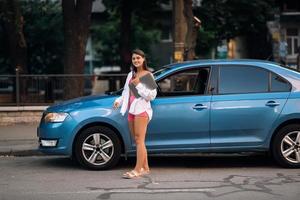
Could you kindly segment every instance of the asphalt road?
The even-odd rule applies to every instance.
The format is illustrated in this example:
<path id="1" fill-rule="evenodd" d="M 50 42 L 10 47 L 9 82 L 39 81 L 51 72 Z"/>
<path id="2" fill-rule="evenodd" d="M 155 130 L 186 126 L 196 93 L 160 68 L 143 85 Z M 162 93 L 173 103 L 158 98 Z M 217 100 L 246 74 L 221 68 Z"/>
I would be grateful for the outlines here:
<path id="1" fill-rule="evenodd" d="M 132 167 L 134 163 L 134 157 L 126 161 L 122 159 L 117 167 L 111 170 L 103 171 L 91 171 L 83 169 L 68 158 L 52 156 L 18 157 L 10 157 L 4 156 L 0 157 L 0 200 L 16 199 L 29 200 L 58 199 L 62 200 L 67 199 L 75 200 L 80 199 L 128 199 L 132 200 L 151 199 L 177 200 L 190 199 L 224 199 L 233 200 L 235 199 L 250 200 L 278 199 L 299 200 L 300 194 L 300 169 L 286 169 L 278 167 L 272 160 L 264 156 L 249 156 L 228 156 L 172 157 L 152 157 L 149 159 L 151 167 L 151 174 L 145 177 L 131 180 L 122 179 L 121 175 Z"/>

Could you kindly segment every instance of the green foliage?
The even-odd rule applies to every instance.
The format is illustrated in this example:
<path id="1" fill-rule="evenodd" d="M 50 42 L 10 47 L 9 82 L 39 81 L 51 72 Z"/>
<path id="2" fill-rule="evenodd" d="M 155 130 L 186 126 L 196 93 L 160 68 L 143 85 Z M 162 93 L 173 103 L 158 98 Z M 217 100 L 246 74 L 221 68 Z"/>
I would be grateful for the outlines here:
<path id="1" fill-rule="evenodd" d="M 203 27 L 199 29 L 199 31 L 197 39 L 197 44 L 195 50 L 196 55 L 201 55 L 206 58 L 209 58 L 210 56 L 210 52 L 211 52 L 213 47 L 217 46 L 217 41 L 215 40 L 216 36 L 216 32 L 207 30 L 206 31 Z"/>
<path id="2" fill-rule="evenodd" d="M 139 18 L 135 16 L 134 18 L 133 16 L 132 34 L 133 32 L 132 39 L 132 43 L 130 49 L 138 48 L 143 50 L 146 53 L 147 57 L 148 64 L 151 66 L 156 66 L 155 61 L 151 55 L 150 53 L 150 49 L 151 45 L 152 45 L 159 42 L 161 37 L 160 36 L 161 33 L 158 29 L 152 28 L 147 27 L 147 24 L 144 24 L 140 23 Z"/>
<path id="3" fill-rule="evenodd" d="M 259 33 L 262 27 L 264 27 L 266 22 L 272 18 L 272 13 L 274 4 L 272 0 L 264 0 L 266 1 L 256 0 L 203 0 L 201 8 L 196 11 L 196 14 L 202 19 L 203 25 L 206 29 L 211 30 L 217 30 L 217 38 L 223 39 L 227 39 L 232 38 L 238 35 L 250 33 Z"/>
<path id="4" fill-rule="evenodd" d="M 195 9 L 194 14 L 202 20 L 202 27 L 199 32 L 196 49 L 196 54 L 207 58 L 213 47 L 214 49 L 221 40 L 233 38 L 240 35 L 245 35 L 254 38 L 253 36 L 263 41 L 266 34 L 266 21 L 270 20 L 273 15 L 274 5 L 274 0 L 203 0 L 200 8 Z M 22 14 L 25 20 L 24 32 L 28 48 L 28 69 L 29 73 L 63 73 L 63 20 L 60 1 L 45 0 L 45 1 L 28 0 L 26 1 L 20 1 Z M 138 1 L 126 1 L 132 12 L 131 27 L 131 43 L 128 49 L 142 48 L 148 56 L 149 62 L 155 65 L 155 60 L 151 59 L 150 46 L 159 41 L 160 35 L 160 22 L 157 16 L 163 13 L 159 4 L 168 2 L 168 0 L 140 0 Z M 120 49 L 119 51 L 120 38 L 121 0 L 103 0 L 106 9 L 103 20 L 99 25 L 92 25 L 91 30 L 93 45 L 96 53 L 95 57 L 100 61 L 99 66 L 106 65 L 120 65 Z M 9 65 L 8 52 L 4 33 L 0 26 L 0 46 L 0 73 L 13 73 L 14 71 Z M 250 40 L 253 44 L 257 39 Z"/>
<path id="5" fill-rule="evenodd" d="M 8 57 L 8 50 L 7 50 L 5 45 L 6 41 L 5 36 L 3 33 L 3 31 L 0 26 L 0 43 L 3 45 L 0 45 L 0 74 L 13 74 L 14 72 L 14 70 L 10 67 L 10 63 Z"/>
<path id="6" fill-rule="evenodd" d="M 56 1 L 44 1 L 28 0 L 26 1 L 19 1 L 21 9 L 21 13 L 23 16 L 25 21 L 24 28 L 24 33 L 27 45 L 27 56 L 28 60 L 27 64 L 29 73 L 37 74 L 52 73 L 62 73 L 63 71 L 63 22 L 60 2 Z M 7 45 L 5 41 L 4 29 L 0 29 L 0 36 L 1 44 L 6 44 L 0 46 L 0 73 L 15 73 L 10 65 L 8 56 Z"/>
<path id="7" fill-rule="evenodd" d="M 203 0 L 199 9 L 195 10 L 195 15 L 201 19 L 202 23 L 203 30 L 199 32 L 200 43 L 198 46 L 198 51 L 201 52 L 199 49 L 204 49 L 208 46 L 215 47 L 221 40 L 233 38 L 237 36 L 244 35 L 248 36 L 255 35 L 260 35 L 265 34 L 266 24 L 267 21 L 272 19 L 273 15 L 274 7 L 274 0 L 263 0 L 265 1 L 257 0 Z M 201 37 L 206 38 L 207 34 L 214 37 L 214 39 L 209 38 L 207 42 L 203 43 Z"/>
<path id="8" fill-rule="evenodd" d="M 107 21 L 102 23 L 99 25 L 92 25 L 91 29 L 91 33 L 93 46 L 94 49 L 96 54 L 95 56 L 96 60 L 99 60 L 99 66 L 96 67 L 99 67 L 103 65 L 114 65 L 118 64 L 120 60 L 120 56 L 118 51 L 119 45 L 120 32 L 118 29 L 120 22 L 119 18 L 116 18 L 110 17 Z"/>
<path id="9" fill-rule="evenodd" d="M 105 5 L 107 9 L 105 12 L 107 19 L 99 25 L 93 25 L 91 29 L 92 38 L 93 42 L 93 46 L 96 52 L 96 58 L 100 61 L 98 66 L 105 65 L 119 65 L 121 61 L 120 56 L 120 52 L 119 48 L 121 35 L 120 30 L 120 23 L 121 25 L 120 16 L 120 1 L 104 1 Z M 157 25 L 155 20 L 149 21 L 149 19 L 154 18 L 154 12 L 158 7 L 157 1 L 140 1 L 133 3 L 131 1 L 127 3 L 129 3 L 131 7 L 132 11 L 131 26 L 131 42 L 128 48 L 129 51 L 138 48 L 142 49 L 148 56 L 148 62 L 153 64 L 156 62 L 152 58 L 150 54 L 150 46 L 154 43 L 159 41 L 160 36 L 160 32 L 155 26 Z M 148 9 L 143 10 L 145 6 L 148 6 Z M 150 12 L 152 13 L 152 17 L 148 17 L 151 15 Z M 146 12 L 142 12 L 146 10 Z"/>
<path id="10" fill-rule="evenodd" d="M 56 1 L 38 1 L 32 0 L 30 1 L 22 1 L 22 10 L 25 21 L 24 32 L 27 41 L 28 47 L 28 65 L 29 73 L 63 73 L 63 23 L 62 12 L 60 2 Z"/>
<path id="11" fill-rule="evenodd" d="M 94 25 L 91 30 L 93 42 L 93 46 L 96 52 L 96 59 L 100 61 L 99 65 L 118 65 L 120 62 L 119 48 L 120 36 L 120 32 L 119 28 L 120 24 L 120 18 L 112 18 L 101 25 Z M 149 55 L 150 51 L 150 46 L 154 43 L 159 41 L 160 36 L 160 32 L 154 29 L 150 30 L 146 28 L 138 22 L 138 20 L 134 17 L 132 24 L 131 41 L 131 46 L 127 49 L 132 50 L 135 48 L 139 48 L 146 52 L 145 53 Z M 154 60 L 149 60 L 150 64 Z"/>

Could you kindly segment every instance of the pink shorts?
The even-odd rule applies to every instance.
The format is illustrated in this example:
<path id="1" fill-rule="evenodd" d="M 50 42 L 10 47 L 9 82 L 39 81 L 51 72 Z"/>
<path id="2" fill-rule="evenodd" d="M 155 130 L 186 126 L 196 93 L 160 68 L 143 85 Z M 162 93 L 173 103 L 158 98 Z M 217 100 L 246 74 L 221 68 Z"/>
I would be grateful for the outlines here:
<path id="1" fill-rule="evenodd" d="M 134 118 L 137 117 L 148 117 L 148 115 L 146 111 L 137 115 L 135 115 L 128 113 L 128 121 L 134 121 Z M 134 100 L 136 98 L 133 96 L 134 95 L 130 96 L 129 102 L 129 106 L 128 106 L 130 109 L 130 106 Z"/>

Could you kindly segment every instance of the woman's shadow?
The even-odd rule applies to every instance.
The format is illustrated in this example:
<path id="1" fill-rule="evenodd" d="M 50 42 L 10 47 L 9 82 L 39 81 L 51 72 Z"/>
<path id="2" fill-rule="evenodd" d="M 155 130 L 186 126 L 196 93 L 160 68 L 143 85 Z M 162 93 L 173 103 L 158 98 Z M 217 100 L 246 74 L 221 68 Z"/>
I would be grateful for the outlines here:
<path id="1" fill-rule="evenodd" d="M 255 167 L 264 168 L 277 168 L 279 167 L 276 163 L 270 156 L 263 153 L 241 153 L 237 154 L 202 154 L 192 155 L 188 154 L 178 155 L 149 155 L 149 164 L 151 168 L 237 168 L 244 167 L 257 168 Z M 39 164 L 48 167 L 61 168 L 79 170 L 85 169 L 80 166 L 76 160 L 68 157 L 56 156 L 47 156 L 39 161 Z M 121 157 L 118 164 L 113 169 L 119 169 L 128 168 L 132 167 L 135 163 L 135 157 L 128 157 L 126 160 L 125 157 Z"/>

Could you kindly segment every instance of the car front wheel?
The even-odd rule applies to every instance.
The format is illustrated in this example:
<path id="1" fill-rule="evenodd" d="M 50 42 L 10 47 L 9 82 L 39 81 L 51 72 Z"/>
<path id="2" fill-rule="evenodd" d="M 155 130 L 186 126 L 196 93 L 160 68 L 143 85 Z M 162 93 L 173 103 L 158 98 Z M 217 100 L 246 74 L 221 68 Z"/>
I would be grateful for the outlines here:
<path id="1" fill-rule="evenodd" d="M 76 158 L 80 164 L 84 167 L 91 169 L 98 170 L 102 170 L 110 168 L 117 164 L 121 154 L 121 146 L 120 141 L 116 134 L 110 128 L 102 126 L 95 126 L 86 129 L 82 131 L 75 142 L 75 154 Z"/>
<path id="2" fill-rule="evenodd" d="M 275 160 L 281 165 L 285 167 L 295 168 L 299 168 L 300 166 L 300 125 L 296 124 L 292 124 L 284 127 L 278 132 L 273 141 L 272 149 L 272 153 Z"/>

